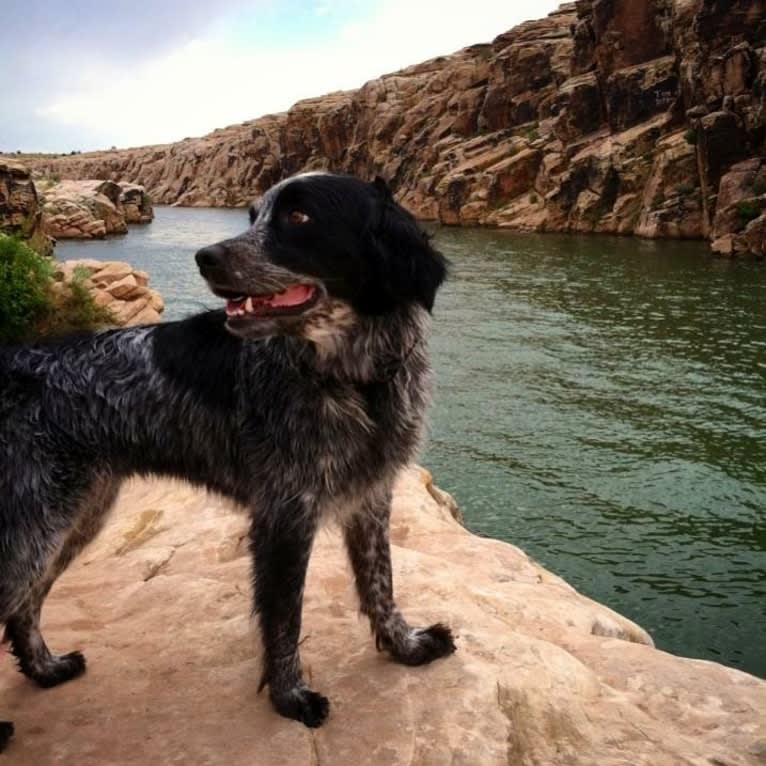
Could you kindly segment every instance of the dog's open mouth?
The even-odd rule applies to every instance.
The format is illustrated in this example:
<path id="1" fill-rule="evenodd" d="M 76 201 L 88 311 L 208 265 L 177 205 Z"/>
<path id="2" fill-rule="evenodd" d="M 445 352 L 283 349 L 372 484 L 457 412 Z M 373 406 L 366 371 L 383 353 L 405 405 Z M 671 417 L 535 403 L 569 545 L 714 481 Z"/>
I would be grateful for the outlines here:
<path id="1" fill-rule="evenodd" d="M 298 314 L 302 313 L 315 304 L 319 297 L 319 291 L 314 285 L 299 283 L 288 287 L 283 291 L 270 294 L 252 295 L 236 295 L 229 291 L 215 290 L 218 295 L 226 299 L 226 314 L 228 318 L 245 317 L 262 318 Z"/>

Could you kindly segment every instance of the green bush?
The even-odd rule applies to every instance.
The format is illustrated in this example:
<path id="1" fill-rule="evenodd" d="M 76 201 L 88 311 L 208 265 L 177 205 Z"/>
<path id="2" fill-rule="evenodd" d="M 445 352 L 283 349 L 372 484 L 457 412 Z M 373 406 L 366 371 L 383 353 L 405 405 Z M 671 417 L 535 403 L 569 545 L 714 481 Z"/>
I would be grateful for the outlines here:
<path id="1" fill-rule="evenodd" d="M 50 301 L 48 292 L 52 274 L 52 265 L 50 260 L 41 256 L 20 240 L 11 236 L 0 234 L 0 343 L 5 344 L 25 339 L 33 334 L 34 325 L 49 313 Z"/>
<path id="2" fill-rule="evenodd" d="M 60 334 L 114 323 L 114 317 L 107 309 L 97 306 L 85 282 L 89 272 L 85 270 L 75 270 L 71 283 L 53 282 L 53 263 L 50 259 L 40 255 L 18 238 L 0 234 L 0 345 L 30 340 L 42 336 Z"/>
<path id="3" fill-rule="evenodd" d="M 760 214 L 759 206 L 754 202 L 750 200 L 744 200 L 737 203 L 736 208 L 738 214 L 744 223 L 746 223 L 757 218 Z"/>
<path id="4" fill-rule="evenodd" d="M 535 141 L 540 138 L 539 128 L 539 124 L 536 122 L 533 126 L 529 127 L 524 130 L 524 136 L 527 140 L 531 142 Z"/>
<path id="5" fill-rule="evenodd" d="M 684 137 L 687 142 L 692 145 L 696 145 L 698 141 L 698 135 L 696 129 L 689 129 L 684 133 Z"/>
<path id="6" fill-rule="evenodd" d="M 35 334 L 40 336 L 47 335 L 60 335 L 115 323 L 115 318 L 109 310 L 96 304 L 90 291 L 85 282 L 90 273 L 87 269 L 79 267 L 74 270 L 72 280 L 68 283 L 55 283 L 62 286 L 59 290 L 49 290 L 50 304 L 48 312 L 35 327 Z"/>

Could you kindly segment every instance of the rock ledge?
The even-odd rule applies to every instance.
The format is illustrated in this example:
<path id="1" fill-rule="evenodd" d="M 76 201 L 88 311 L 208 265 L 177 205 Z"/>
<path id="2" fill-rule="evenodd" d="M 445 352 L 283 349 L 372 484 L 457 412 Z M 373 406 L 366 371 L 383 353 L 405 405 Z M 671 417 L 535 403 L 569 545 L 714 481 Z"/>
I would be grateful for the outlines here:
<path id="1" fill-rule="evenodd" d="M 764 764 L 766 682 L 714 663 L 678 658 L 653 649 L 648 634 L 625 618 L 583 596 L 511 545 L 471 535 L 455 520 L 448 499 L 427 489 L 431 477 L 414 467 L 403 474 L 396 490 L 392 532 L 395 579 L 400 604 L 414 622 L 447 620 L 458 634 L 458 654 L 427 667 L 413 669 L 396 665 L 375 651 L 366 623 L 361 621 L 337 530 L 321 532 L 312 559 L 306 593 L 302 651 L 310 683 L 332 698 L 330 721 L 316 732 L 272 714 L 266 694 L 256 694 L 259 648 L 249 614 L 249 573 L 245 519 L 217 500 L 184 485 L 163 481 L 135 480 L 126 485 L 107 529 L 60 581 L 47 604 L 44 622 L 50 643 L 57 650 L 85 649 L 91 663 L 85 678 L 42 693 L 15 671 L 7 654 L 0 665 L 0 699 L 15 720 L 17 736 L 3 757 L 7 766 L 175 763 L 248 765 L 295 764 L 542 765 L 659 766 Z"/>

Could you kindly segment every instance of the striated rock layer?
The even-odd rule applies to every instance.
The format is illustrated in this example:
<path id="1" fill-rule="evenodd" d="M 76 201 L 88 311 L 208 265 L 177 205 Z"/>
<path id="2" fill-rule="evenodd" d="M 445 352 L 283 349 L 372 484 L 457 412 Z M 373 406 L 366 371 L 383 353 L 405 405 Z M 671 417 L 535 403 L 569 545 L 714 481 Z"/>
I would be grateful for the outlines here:
<path id="1" fill-rule="evenodd" d="M 271 765 L 308 764 L 539 766 L 693 766 L 761 764 L 766 750 L 766 682 L 710 662 L 678 658 L 653 649 L 647 633 L 627 619 L 582 596 L 509 544 L 470 535 L 454 518 L 448 496 L 433 488 L 426 473 L 414 468 L 404 472 L 396 488 L 392 526 L 393 560 L 400 605 L 414 622 L 449 621 L 459 638 L 456 655 L 423 668 L 404 668 L 376 652 L 365 621 L 360 619 L 339 531 L 321 532 L 312 557 L 305 598 L 302 651 L 308 681 L 332 699 L 331 715 L 324 728 L 311 730 L 273 714 L 266 694 L 257 694 L 260 648 L 251 622 L 246 519 L 190 486 L 138 479 L 125 486 L 109 526 L 56 585 L 46 606 L 43 624 L 55 649 L 84 648 L 90 661 L 85 678 L 42 692 L 17 673 L 9 656 L 0 657 L 0 712 L 13 716 L 18 734 L 3 757 L 6 766 L 189 764 Z"/>
<path id="2" fill-rule="evenodd" d="M 582 0 L 564 5 L 545 19 L 526 22 L 487 44 L 477 45 L 371 81 L 359 89 L 299 102 L 286 113 L 268 116 L 173 144 L 35 161 L 38 169 L 70 178 L 99 177 L 143 183 L 157 203 L 206 206 L 243 206 L 278 179 L 301 170 L 327 168 L 370 177 L 377 173 L 389 178 L 401 201 L 420 217 L 450 224 L 486 224 L 526 230 L 633 233 L 648 237 L 731 238 L 718 250 L 763 252 L 766 172 L 760 170 L 745 185 L 728 178 L 736 164 L 766 155 L 766 0 L 629 0 Z M 737 214 L 720 217 L 718 196 L 723 188 L 739 196 L 726 198 Z"/>

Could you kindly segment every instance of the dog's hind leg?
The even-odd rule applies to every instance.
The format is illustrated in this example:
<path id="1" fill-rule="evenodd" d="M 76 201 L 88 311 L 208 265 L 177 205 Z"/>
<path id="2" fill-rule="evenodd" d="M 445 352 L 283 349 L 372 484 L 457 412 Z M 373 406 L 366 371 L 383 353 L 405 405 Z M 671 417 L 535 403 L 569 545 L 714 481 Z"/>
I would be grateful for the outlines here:
<path id="1" fill-rule="evenodd" d="M 453 653 L 456 649 L 450 629 L 446 626 L 438 623 L 426 628 L 411 628 L 397 609 L 394 599 L 389 537 L 390 504 L 391 498 L 390 487 L 376 491 L 366 498 L 361 509 L 344 526 L 345 541 L 354 573 L 361 611 L 368 616 L 378 649 L 387 650 L 395 660 L 408 665 L 421 665 Z"/>
<path id="2" fill-rule="evenodd" d="M 21 672 L 45 689 L 80 676 L 85 671 L 85 657 L 77 651 L 61 655 L 51 654 L 40 631 L 40 618 L 43 602 L 55 581 L 85 545 L 93 539 L 100 530 L 115 499 L 119 488 L 119 482 L 109 477 L 94 482 L 81 503 L 72 528 L 49 562 L 42 575 L 32 586 L 25 600 L 6 621 L 5 639 L 10 641 L 12 653 L 16 656 Z"/>
<path id="3" fill-rule="evenodd" d="M 250 546 L 254 564 L 254 606 L 259 618 L 264 649 L 263 672 L 259 690 L 268 684 L 270 698 L 277 712 L 286 717 L 301 721 L 308 727 L 320 726 L 328 714 L 329 702 L 325 697 L 309 689 L 303 679 L 298 647 L 305 576 L 317 525 L 317 513 L 297 500 L 279 507 L 265 509 L 267 513 L 254 519 L 251 527 Z"/>

